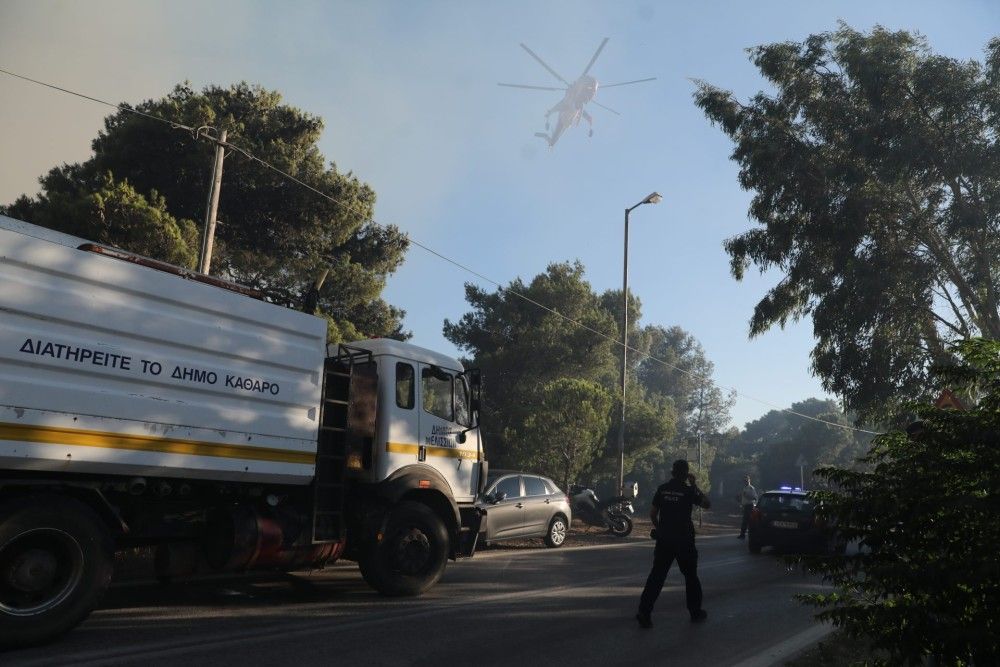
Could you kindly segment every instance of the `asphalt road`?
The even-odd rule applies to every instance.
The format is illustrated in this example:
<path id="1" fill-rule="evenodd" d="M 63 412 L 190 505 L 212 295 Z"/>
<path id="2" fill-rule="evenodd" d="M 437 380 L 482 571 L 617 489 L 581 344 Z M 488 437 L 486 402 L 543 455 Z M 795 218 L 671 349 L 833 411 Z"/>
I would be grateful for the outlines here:
<path id="1" fill-rule="evenodd" d="M 792 594 L 824 589 L 816 579 L 790 568 L 773 555 L 751 556 L 732 533 L 699 538 L 699 567 L 709 618 L 705 624 L 691 625 L 684 607 L 683 579 L 674 565 L 653 615 L 654 629 L 640 630 L 633 616 L 652 557 L 652 541 L 635 540 L 607 546 L 487 552 L 449 566 L 441 583 L 420 599 L 384 599 L 365 586 L 353 564 L 339 565 L 317 573 L 177 583 L 113 585 L 99 610 L 71 634 L 47 646 L 0 654 L 2 665 L 213 665 L 435 665 L 629 665 L 781 665 L 781 657 L 821 636 L 826 630 L 812 621 L 810 611 L 791 599 Z"/>

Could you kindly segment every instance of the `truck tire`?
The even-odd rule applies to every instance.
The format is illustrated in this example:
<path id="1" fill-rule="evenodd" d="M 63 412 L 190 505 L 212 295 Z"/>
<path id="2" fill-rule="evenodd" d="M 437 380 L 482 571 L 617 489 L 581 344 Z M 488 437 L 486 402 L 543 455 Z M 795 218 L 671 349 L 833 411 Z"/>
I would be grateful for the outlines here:
<path id="1" fill-rule="evenodd" d="M 435 512 L 425 505 L 416 502 L 404 501 L 392 509 L 383 536 L 367 549 L 359 564 L 364 580 L 383 595 L 392 596 L 416 596 L 431 588 L 440 578 L 444 571 L 449 551 L 449 538 L 445 525 Z"/>
<path id="2" fill-rule="evenodd" d="M 24 646 L 43 642 L 68 631 L 85 619 L 97 604 L 110 582 L 113 566 L 113 543 L 107 527 L 91 509 L 75 499 L 56 495 L 33 495 L 10 501 L 0 506 L 0 647 Z"/>

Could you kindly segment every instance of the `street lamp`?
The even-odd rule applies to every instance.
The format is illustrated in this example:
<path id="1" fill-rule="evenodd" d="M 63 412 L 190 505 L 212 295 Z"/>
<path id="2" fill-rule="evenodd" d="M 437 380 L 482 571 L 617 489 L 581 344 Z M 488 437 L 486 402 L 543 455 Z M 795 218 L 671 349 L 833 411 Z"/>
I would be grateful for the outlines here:
<path id="1" fill-rule="evenodd" d="M 661 194 L 654 191 L 634 206 L 625 209 L 624 243 L 623 282 L 623 320 L 622 333 L 621 388 L 622 392 L 621 413 L 621 420 L 618 435 L 618 445 L 620 457 L 619 496 L 624 494 L 624 448 L 626 388 L 628 337 L 628 301 L 627 297 L 628 287 L 628 250 L 629 228 L 629 216 L 632 210 L 642 205 L 659 203 L 662 199 Z"/>

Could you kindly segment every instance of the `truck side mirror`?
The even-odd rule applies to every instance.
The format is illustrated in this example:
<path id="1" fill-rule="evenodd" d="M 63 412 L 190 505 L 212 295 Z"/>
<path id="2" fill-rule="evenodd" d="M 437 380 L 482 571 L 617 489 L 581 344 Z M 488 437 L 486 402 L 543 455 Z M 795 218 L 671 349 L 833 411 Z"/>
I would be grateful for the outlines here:
<path id="1" fill-rule="evenodd" d="M 465 434 L 469 431 L 479 427 L 480 423 L 481 393 L 482 395 L 481 372 L 479 368 L 472 368 L 462 372 L 459 376 L 465 378 L 468 384 L 469 390 L 469 407 L 471 422 L 470 426 L 462 430 L 458 435 L 457 440 L 459 444 L 463 444 L 466 438 Z"/>
<path id="2" fill-rule="evenodd" d="M 470 410 L 478 415 L 481 407 L 482 391 L 482 386 L 481 371 L 477 367 L 464 372 L 468 378 L 470 389 Z"/>

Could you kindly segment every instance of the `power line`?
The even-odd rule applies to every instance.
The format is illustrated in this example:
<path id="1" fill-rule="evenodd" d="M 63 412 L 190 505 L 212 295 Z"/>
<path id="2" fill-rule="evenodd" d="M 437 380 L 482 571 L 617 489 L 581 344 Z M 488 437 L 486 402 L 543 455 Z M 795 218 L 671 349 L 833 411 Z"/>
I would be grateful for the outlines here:
<path id="1" fill-rule="evenodd" d="M 1 68 L 0 72 L 25 81 L 78 97 L 120 110 L 125 111 L 154 120 L 165 123 L 176 129 L 181 129 L 196 133 L 196 129 L 155 115 L 140 111 L 123 103 L 117 104 L 49 83 L 38 80 Z"/>
<path id="2" fill-rule="evenodd" d="M 564 314 L 515 290 L 505 287 L 499 282 L 439 252 L 408 235 L 408 239 L 412 244 L 468 273 L 569 323 L 592 333 L 643 358 L 648 359 L 706 384 L 710 384 L 781 412 L 830 426 L 864 434 L 880 435 L 876 432 L 826 420 L 795 411 L 745 393 L 734 388 L 714 382 L 710 379 L 628 346 L 625 342 Z M 38 85 L 163 123 L 173 128 L 188 131 L 196 138 L 206 138 L 219 145 L 234 151 L 335 204 L 358 213 L 364 213 L 351 203 L 344 202 L 320 190 L 248 151 L 227 141 L 221 141 L 206 133 L 207 126 L 195 128 L 152 114 L 138 110 L 123 103 L 116 104 L 88 95 L 0 68 L 0 73 Z M 385 226 L 372 218 L 371 224 Z"/>

